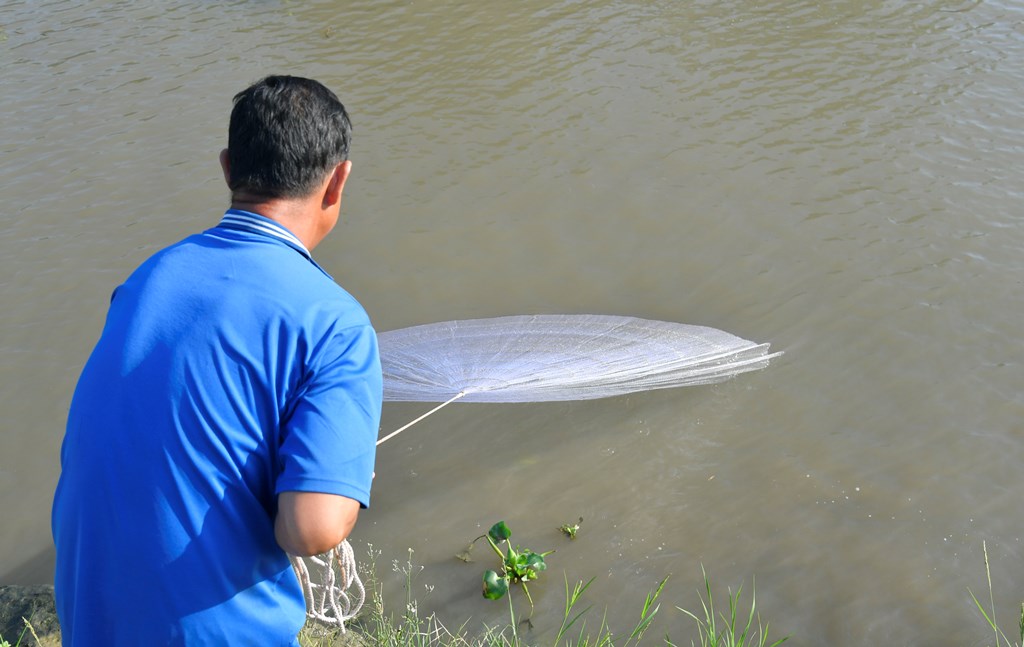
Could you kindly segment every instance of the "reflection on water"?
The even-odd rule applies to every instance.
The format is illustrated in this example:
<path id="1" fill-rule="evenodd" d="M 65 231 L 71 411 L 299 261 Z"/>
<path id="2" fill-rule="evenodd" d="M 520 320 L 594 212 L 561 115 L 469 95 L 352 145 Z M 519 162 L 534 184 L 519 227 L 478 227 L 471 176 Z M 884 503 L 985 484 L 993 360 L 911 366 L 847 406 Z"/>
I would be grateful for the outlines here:
<path id="1" fill-rule="evenodd" d="M 479 568 L 452 559 L 467 542 L 501 518 L 534 550 L 554 548 L 547 583 L 533 588 L 540 634 L 562 602 L 561 579 L 597 579 L 589 593 L 615 627 L 632 622 L 644 594 L 669 573 L 660 632 L 684 641 L 691 627 L 671 606 L 695 607 L 701 563 L 724 588 L 756 577 L 759 609 L 792 644 L 975 644 L 985 628 L 965 590 L 985 590 L 981 541 L 990 547 L 999 617 L 1014 618 L 1023 570 L 1017 505 L 1024 385 L 1017 346 L 1024 239 L 1018 226 L 1024 140 L 1021 131 L 1021 9 L 996 3 L 934 6 L 897 3 L 601 2 L 584 3 L 274 3 L 135 5 L 12 3 L 0 15 L 0 45 L 5 53 L 1 170 L 7 219 L 0 236 L 3 298 L 0 463 L 0 578 L 47 580 L 48 512 L 67 402 L 115 285 L 151 251 L 216 221 L 227 200 L 217 165 L 232 93 L 266 72 L 287 72 L 319 77 L 338 91 L 355 118 L 354 164 L 340 229 L 316 251 L 319 261 L 366 305 L 380 330 L 449 319 L 536 313 L 620 314 L 714 326 L 787 352 L 768 369 L 719 385 L 588 402 L 528 405 L 454 405 L 381 447 L 372 509 L 364 513 L 354 541 L 381 549 L 385 584 L 398 592 L 387 565 L 413 547 L 422 582 L 435 587 L 422 604 L 457 622 L 502 617 L 478 598 Z M 390 431 L 425 411 L 418 404 L 386 405 L 383 431 Z M 586 521 L 571 544 L 555 528 L 582 516 Z"/>

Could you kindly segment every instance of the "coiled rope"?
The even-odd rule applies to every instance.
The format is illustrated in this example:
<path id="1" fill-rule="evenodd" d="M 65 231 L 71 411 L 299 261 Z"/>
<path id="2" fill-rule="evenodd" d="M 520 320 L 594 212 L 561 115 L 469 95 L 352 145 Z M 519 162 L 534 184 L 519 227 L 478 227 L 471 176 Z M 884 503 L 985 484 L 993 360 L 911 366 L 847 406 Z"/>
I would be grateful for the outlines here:
<path id="1" fill-rule="evenodd" d="M 308 558 L 319 569 L 319 582 L 313 582 L 304 560 L 294 556 L 289 556 L 292 566 L 301 585 L 306 603 L 307 617 L 330 627 L 335 627 L 345 633 L 345 622 L 355 617 L 365 601 L 365 588 L 358 575 L 353 550 L 347 540 L 343 540 L 338 546 L 326 553 Z"/>

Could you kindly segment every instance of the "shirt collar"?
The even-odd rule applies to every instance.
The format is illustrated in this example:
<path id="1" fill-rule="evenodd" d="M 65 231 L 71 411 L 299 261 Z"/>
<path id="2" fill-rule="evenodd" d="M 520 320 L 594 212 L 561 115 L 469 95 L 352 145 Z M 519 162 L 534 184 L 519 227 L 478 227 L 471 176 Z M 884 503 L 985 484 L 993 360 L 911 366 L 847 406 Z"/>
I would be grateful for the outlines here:
<path id="1" fill-rule="evenodd" d="M 223 228 L 244 231 L 258 235 L 262 235 L 281 240 L 301 253 L 312 261 L 311 253 L 296 236 L 283 226 L 272 219 L 250 212 L 237 209 L 228 209 L 218 224 L 218 228 Z"/>

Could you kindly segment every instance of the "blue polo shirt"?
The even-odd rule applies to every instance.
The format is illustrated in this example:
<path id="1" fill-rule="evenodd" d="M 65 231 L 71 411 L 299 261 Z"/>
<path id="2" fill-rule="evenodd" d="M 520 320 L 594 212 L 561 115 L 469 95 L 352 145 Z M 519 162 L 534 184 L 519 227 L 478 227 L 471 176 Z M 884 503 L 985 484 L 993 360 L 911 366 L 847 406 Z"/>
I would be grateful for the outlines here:
<path id="1" fill-rule="evenodd" d="M 273 530 L 277 494 L 284 491 L 312 491 L 343 495 L 368 506 L 382 398 L 382 380 L 375 333 L 363 308 L 314 262 L 299 240 L 275 221 L 250 213 L 230 209 L 218 226 L 154 254 L 114 291 L 103 332 L 80 377 L 71 404 L 61 455 L 62 470 L 52 510 L 52 528 L 57 549 L 56 596 L 65 645 L 293 645 L 306 616 L 303 596 L 286 554 L 276 543 Z"/>

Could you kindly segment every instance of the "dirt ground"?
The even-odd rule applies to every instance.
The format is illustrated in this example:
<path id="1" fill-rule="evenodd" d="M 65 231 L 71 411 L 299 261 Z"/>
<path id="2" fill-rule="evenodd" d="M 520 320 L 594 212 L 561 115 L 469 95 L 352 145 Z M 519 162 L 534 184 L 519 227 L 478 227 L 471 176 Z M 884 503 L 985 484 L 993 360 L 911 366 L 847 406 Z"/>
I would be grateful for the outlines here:
<path id="1" fill-rule="evenodd" d="M 52 586 L 39 585 L 33 586 L 9 585 L 0 587 L 0 646 L 6 641 L 12 646 L 25 647 L 58 647 L 61 643 L 59 623 L 56 614 Z"/>

